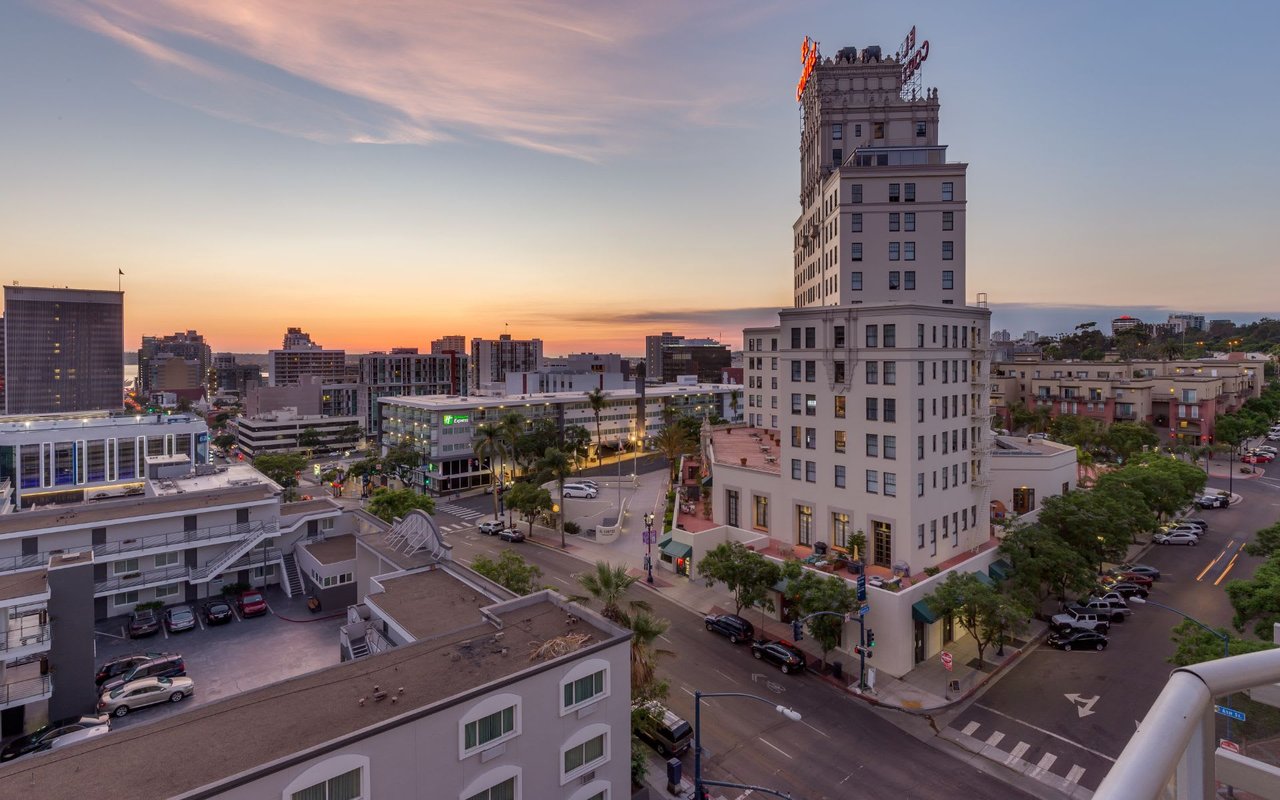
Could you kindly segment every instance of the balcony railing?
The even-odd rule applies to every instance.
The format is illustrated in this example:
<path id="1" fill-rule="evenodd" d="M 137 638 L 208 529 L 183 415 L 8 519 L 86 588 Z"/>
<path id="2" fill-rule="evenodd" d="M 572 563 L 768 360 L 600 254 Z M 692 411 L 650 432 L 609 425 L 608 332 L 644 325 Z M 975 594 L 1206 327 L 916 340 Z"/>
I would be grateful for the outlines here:
<path id="1" fill-rule="evenodd" d="M 50 628 L 48 624 L 38 622 L 39 615 L 24 615 L 19 617 L 11 616 L 6 630 L 0 633 L 0 654 L 5 654 L 11 651 L 31 647 L 35 645 L 43 645 L 50 640 Z"/>
<path id="2" fill-rule="evenodd" d="M 100 560 L 113 555 L 207 542 L 218 539 L 232 539 L 252 537 L 265 528 L 268 533 L 277 531 L 277 523 L 273 521 L 252 521 L 245 523 L 232 523 L 206 527 L 193 530 L 158 534 L 131 539 L 126 539 L 93 546 L 94 558 Z"/>
<path id="3" fill-rule="evenodd" d="M 204 582 L 224 573 L 279 562 L 284 558 L 282 549 L 273 547 L 234 554 L 234 548 L 230 548 L 204 565 L 193 569 L 183 565 L 178 565 L 117 576 L 95 584 L 95 595 L 103 595 L 136 590 L 183 581 Z M 229 555 L 235 555 L 234 560 L 229 560 Z"/>
<path id="4" fill-rule="evenodd" d="M 42 675 L 37 677 L 13 682 L 0 684 L 0 708 L 22 705 L 47 697 L 51 694 L 51 680 L 49 675 Z"/>
<path id="5" fill-rule="evenodd" d="M 1220 782 L 1261 797 L 1280 797 L 1280 769 L 1216 746 L 1214 698 L 1280 682 L 1280 650 L 1266 650 L 1175 669 L 1139 727 L 1093 796 L 1094 800 L 1153 800 L 1170 796 L 1182 800 L 1211 800 L 1217 797 L 1216 784 Z"/>

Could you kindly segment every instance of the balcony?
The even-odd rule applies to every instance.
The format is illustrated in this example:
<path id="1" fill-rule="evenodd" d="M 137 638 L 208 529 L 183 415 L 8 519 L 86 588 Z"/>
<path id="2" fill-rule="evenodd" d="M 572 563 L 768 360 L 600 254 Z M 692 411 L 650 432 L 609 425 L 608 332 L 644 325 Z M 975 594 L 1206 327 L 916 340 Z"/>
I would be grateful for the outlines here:
<path id="1" fill-rule="evenodd" d="M 279 547 L 247 552 L 243 551 L 237 552 L 238 547 L 233 547 L 208 560 L 204 565 L 195 568 L 179 565 L 115 576 L 105 581 L 95 583 L 95 596 L 103 596 L 128 591 L 134 591 L 184 581 L 195 583 L 207 582 L 225 573 L 282 562 L 283 552 Z"/>
<path id="2" fill-rule="evenodd" d="M 50 630 L 47 620 L 47 616 L 42 609 L 39 613 L 10 614 L 7 619 L 7 626 L 0 636 L 0 660 L 10 661 L 38 654 L 50 648 Z"/>
<path id="3" fill-rule="evenodd" d="M 38 701 L 48 699 L 52 693 L 52 689 L 50 675 L 39 675 L 40 666 L 37 662 L 6 670 L 16 679 L 0 685 L 0 710 L 29 704 Z M 29 675 L 32 677 L 18 677 L 21 675 Z"/>

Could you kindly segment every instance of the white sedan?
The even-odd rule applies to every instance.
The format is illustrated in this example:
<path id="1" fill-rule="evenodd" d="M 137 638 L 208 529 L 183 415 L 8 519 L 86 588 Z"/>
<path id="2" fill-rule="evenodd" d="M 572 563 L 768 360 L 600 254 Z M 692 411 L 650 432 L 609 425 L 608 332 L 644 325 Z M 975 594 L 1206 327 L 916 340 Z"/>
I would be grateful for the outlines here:
<path id="1" fill-rule="evenodd" d="M 1198 542 L 1198 537 L 1190 532 L 1182 531 L 1157 534 L 1152 538 L 1157 544 L 1166 545 L 1180 545 L 1195 546 Z"/>

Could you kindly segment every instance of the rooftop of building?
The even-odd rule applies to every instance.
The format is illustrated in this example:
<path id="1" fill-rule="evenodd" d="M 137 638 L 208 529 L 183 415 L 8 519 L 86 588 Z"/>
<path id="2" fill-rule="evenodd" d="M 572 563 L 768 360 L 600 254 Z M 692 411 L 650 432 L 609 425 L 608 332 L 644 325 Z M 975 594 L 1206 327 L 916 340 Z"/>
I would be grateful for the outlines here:
<path id="1" fill-rule="evenodd" d="M 538 403 L 548 404 L 577 402 L 586 403 L 586 393 L 581 391 L 562 392 L 493 396 L 471 396 L 449 395 L 384 397 L 378 402 L 407 406 L 412 406 L 430 410 L 450 410 L 462 408 L 481 408 L 522 404 L 528 406 Z M 698 383 L 694 384 L 664 384 L 647 387 L 645 393 L 647 398 L 694 395 L 741 390 L 739 385 Z M 633 400 L 639 398 L 634 388 L 620 389 L 603 389 L 604 394 L 608 400 Z"/>
<path id="2" fill-rule="evenodd" d="M 781 452 L 780 442 L 773 438 L 773 433 L 767 429 L 755 428 L 743 425 L 736 425 L 713 428 L 711 432 L 711 454 L 713 463 L 729 466 L 749 468 L 780 475 L 781 469 L 779 461 Z"/>
<path id="3" fill-rule="evenodd" d="M 203 465 L 198 469 L 183 476 L 148 480 L 148 493 L 160 497 L 172 496 L 195 492 L 205 492 L 229 488 L 241 488 L 261 485 L 272 491 L 278 491 L 279 487 L 266 476 L 247 463 L 235 462 L 225 465 Z M 184 463 L 185 457 L 175 456 L 177 464 Z M 89 497 L 93 496 L 94 492 L 90 490 Z"/>
<path id="4" fill-rule="evenodd" d="M 332 743 L 333 748 L 354 735 L 369 736 L 429 714 L 448 705 L 554 664 L 569 661 L 597 647 L 627 642 L 629 633 L 547 591 L 487 607 L 502 625 L 500 630 L 476 609 L 453 619 L 453 627 L 437 638 L 396 648 L 383 654 L 331 667 L 193 708 L 150 723 L 118 730 L 94 741 L 0 766 L 0 781 L 7 795 L 37 797 L 43 800 L 148 800 L 172 797 L 237 776 L 268 764 Z M 532 655 L 541 644 L 571 634 L 585 634 L 588 639 L 568 655 L 542 660 Z M 181 768 L 155 769 L 157 753 L 180 754 Z M 377 690 L 388 693 L 385 699 L 377 698 Z"/>
<path id="5" fill-rule="evenodd" d="M 320 563 L 326 565 L 354 560 L 356 555 L 355 537 L 350 534 L 344 534 L 304 545 L 305 549 Z"/>
<path id="6" fill-rule="evenodd" d="M 992 450 L 993 455 L 1000 456 L 1048 456 L 1057 455 L 1068 451 L 1075 453 L 1075 447 L 1035 436 L 1011 436 L 997 435 L 994 439 L 995 445 Z"/>
<path id="7" fill-rule="evenodd" d="M 196 415 L 182 414 L 114 414 L 106 412 L 84 412 L 80 413 L 9 416 L 0 416 L 0 434 L 63 430 L 70 432 L 92 429 L 131 426 L 160 426 L 180 424 L 197 424 L 202 427 L 206 426 L 204 419 Z"/>
<path id="8" fill-rule="evenodd" d="M 458 620 L 480 608 L 506 598 L 495 593 L 486 593 L 478 582 L 474 584 L 442 563 L 403 575 L 379 578 L 375 581 L 384 589 L 380 594 L 372 592 L 365 597 L 366 604 L 373 606 L 418 641 L 436 636 L 453 628 Z"/>
<path id="9" fill-rule="evenodd" d="M 45 570 L 38 570 L 0 575 L 0 601 L 6 601 L 46 594 L 48 593 L 46 574 Z"/>

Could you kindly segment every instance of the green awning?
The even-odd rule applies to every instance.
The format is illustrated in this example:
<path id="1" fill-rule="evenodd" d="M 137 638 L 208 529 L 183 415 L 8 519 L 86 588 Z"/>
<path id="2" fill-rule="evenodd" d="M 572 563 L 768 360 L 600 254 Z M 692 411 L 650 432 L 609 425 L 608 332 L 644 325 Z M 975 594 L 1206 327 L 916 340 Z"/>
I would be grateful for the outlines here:
<path id="1" fill-rule="evenodd" d="M 709 487 L 713 485 L 713 480 L 712 475 L 709 474 L 703 478 L 702 477 L 701 484 L 704 487 Z"/>
<path id="2" fill-rule="evenodd" d="M 929 605 L 925 599 L 912 604 L 912 615 L 914 620 L 927 624 L 931 624 L 937 621 L 940 617 Z"/>
<path id="3" fill-rule="evenodd" d="M 992 579 L 986 572 L 980 571 L 973 573 L 978 580 L 986 585 L 994 587 L 995 583 Z"/>
<path id="4" fill-rule="evenodd" d="M 660 543 L 660 548 L 663 553 L 673 558 L 687 558 L 691 555 L 692 549 L 690 545 L 672 540 L 669 538 Z"/>
<path id="5" fill-rule="evenodd" d="M 998 581 L 1003 581 L 1008 579 L 1012 573 L 1012 567 L 1005 559 L 998 559 L 990 565 L 988 570 L 990 577 Z"/>

